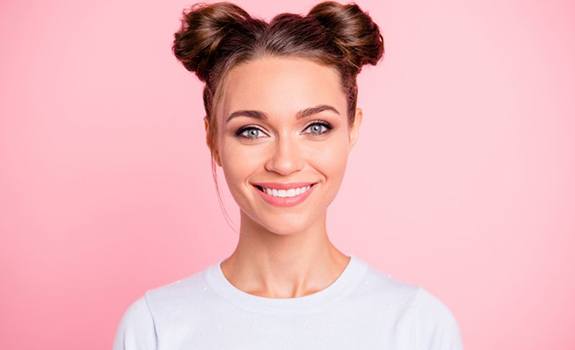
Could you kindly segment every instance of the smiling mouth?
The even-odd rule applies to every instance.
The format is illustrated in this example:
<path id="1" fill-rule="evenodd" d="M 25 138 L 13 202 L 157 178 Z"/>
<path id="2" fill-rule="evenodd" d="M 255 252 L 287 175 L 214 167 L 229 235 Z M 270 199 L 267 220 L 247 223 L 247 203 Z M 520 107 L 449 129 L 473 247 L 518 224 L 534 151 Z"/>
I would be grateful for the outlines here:
<path id="1" fill-rule="evenodd" d="M 304 201 L 311 193 L 314 187 L 317 183 L 311 183 L 298 187 L 294 187 L 287 189 L 281 189 L 266 187 L 261 185 L 253 184 L 251 185 L 256 188 L 262 199 L 269 204 L 281 207 L 287 207 L 294 206 Z"/>
<path id="2" fill-rule="evenodd" d="M 261 185 L 251 184 L 261 192 L 273 197 L 278 198 L 293 198 L 298 197 L 303 194 L 309 191 L 313 186 L 317 185 L 317 181 L 316 183 L 311 183 L 305 186 L 295 187 L 287 189 L 282 189 L 267 187 Z"/>

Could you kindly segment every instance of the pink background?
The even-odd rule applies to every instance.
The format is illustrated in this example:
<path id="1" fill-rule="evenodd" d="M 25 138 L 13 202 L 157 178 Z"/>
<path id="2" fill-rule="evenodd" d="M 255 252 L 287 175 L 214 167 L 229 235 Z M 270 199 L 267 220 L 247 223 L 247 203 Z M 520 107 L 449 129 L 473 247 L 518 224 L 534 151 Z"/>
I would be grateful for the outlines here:
<path id="1" fill-rule="evenodd" d="M 359 105 L 364 109 L 364 122 L 340 192 L 330 209 L 328 228 L 333 242 L 346 253 L 356 254 L 394 277 L 426 287 L 448 305 L 460 323 L 465 349 L 573 349 L 575 345 L 575 315 L 572 298 L 575 294 L 575 67 L 575 5 L 567 1 L 448 1 L 365 1 L 356 2 L 371 14 L 384 33 L 386 56 L 379 66 L 365 67 L 359 78 Z M 175 60 L 169 48 L 183 8 L 193 1 L 3 1 L 0 7 L 0 349 L 109 349 L 123 310 L 144 291 L 184 277 L 231 253 L 238 239 L 219 208 L 204 139 L 201 83 Z M 306 13 L 315 2 L 298 0 L 276 5 L 269 1 L 237 1 L 252 14 L 267 19 L 280 12 Z M 224 185 L 226 206 L 237 229 L 239 211 Z"/>

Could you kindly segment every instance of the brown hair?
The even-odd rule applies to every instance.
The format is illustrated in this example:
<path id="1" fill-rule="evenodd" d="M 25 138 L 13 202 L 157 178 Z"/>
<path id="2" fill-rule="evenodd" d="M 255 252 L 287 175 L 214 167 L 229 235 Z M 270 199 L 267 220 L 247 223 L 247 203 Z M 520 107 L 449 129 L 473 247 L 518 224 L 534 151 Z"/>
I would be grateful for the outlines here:
<path id="1" fill-rule="evenodd" d="M 294 56 L 308 58 L 318 63 L 336 68 L 340 74 L 342 89 L 347 98 L 347 115 L 350 126 L 354 123 L 357 97 L 357 88 L 356 77 L 364 64 L 375 65 L 384 54 L 383 38 L 378 27 L 367 13 L 354 3 L 344 5 L 333 1 L 324 1 L 314 6 L 306 16 L 289 13 L 283 13 L 276 16 L 268 23 L 261 19 L 252 17 L 244 10 L 231 2 L 197 3 L 183 12 L 180 29 L 174 34 L 173 53 L 186 69 L 195 73 L 200 80 L 204 82 L 203 99 L 206 114 L 205 121 L 210 127 L 205 139 L 212 154 L 212 169 L 216 183 L 214 157 L 217 153 L 215 138 L 217 128 L 215 112 L 215 106 L 222 93 L 220 88 L 227 72 L 236 65 L 265 55 L 278 56 Z"/>

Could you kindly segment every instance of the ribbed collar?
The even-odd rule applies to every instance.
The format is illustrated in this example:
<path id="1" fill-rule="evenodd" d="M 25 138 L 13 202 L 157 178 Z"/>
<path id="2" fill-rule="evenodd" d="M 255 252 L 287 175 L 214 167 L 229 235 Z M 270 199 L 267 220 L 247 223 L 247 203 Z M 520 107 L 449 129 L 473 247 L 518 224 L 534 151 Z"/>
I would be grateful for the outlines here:
<path id="1" fill-rule="evenodd" d="M 240 307 L 251 311 L 267 313 L 285 313 L 292 314 L 317 312 L 324 309 L 333 303 L 343 298 L 353 290 L 361 281 L 368 269 L 368 263 L 350 253 L 350 260 L 343 271 L 334 282 L 324 289 L 309 295 L 292 298 L 272 298 L 253 295 L 239 289 L 229 282 L 226 278 L 221 268 L 221 264 L 224 259 L 221 259 L 204 270 L 203 276 L 208 284 L 216 293 Z"/>

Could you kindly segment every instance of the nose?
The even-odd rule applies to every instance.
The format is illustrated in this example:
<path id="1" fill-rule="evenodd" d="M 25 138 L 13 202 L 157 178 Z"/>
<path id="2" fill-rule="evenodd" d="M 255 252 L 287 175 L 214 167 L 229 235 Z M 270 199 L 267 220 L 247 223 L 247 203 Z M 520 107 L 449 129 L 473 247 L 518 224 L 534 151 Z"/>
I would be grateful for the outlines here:
<path id="1" fill-rule="evenodd" d="M 268 158 L 265 164 L 266 170 L 280 174 L 284 176 L 289 175 L 302 169 L 304 162 L 303 156 L 299 146 L 295 140 L 286 135 L 283 137 L 277 137 L 270 150 L 271 154 Z"/>

